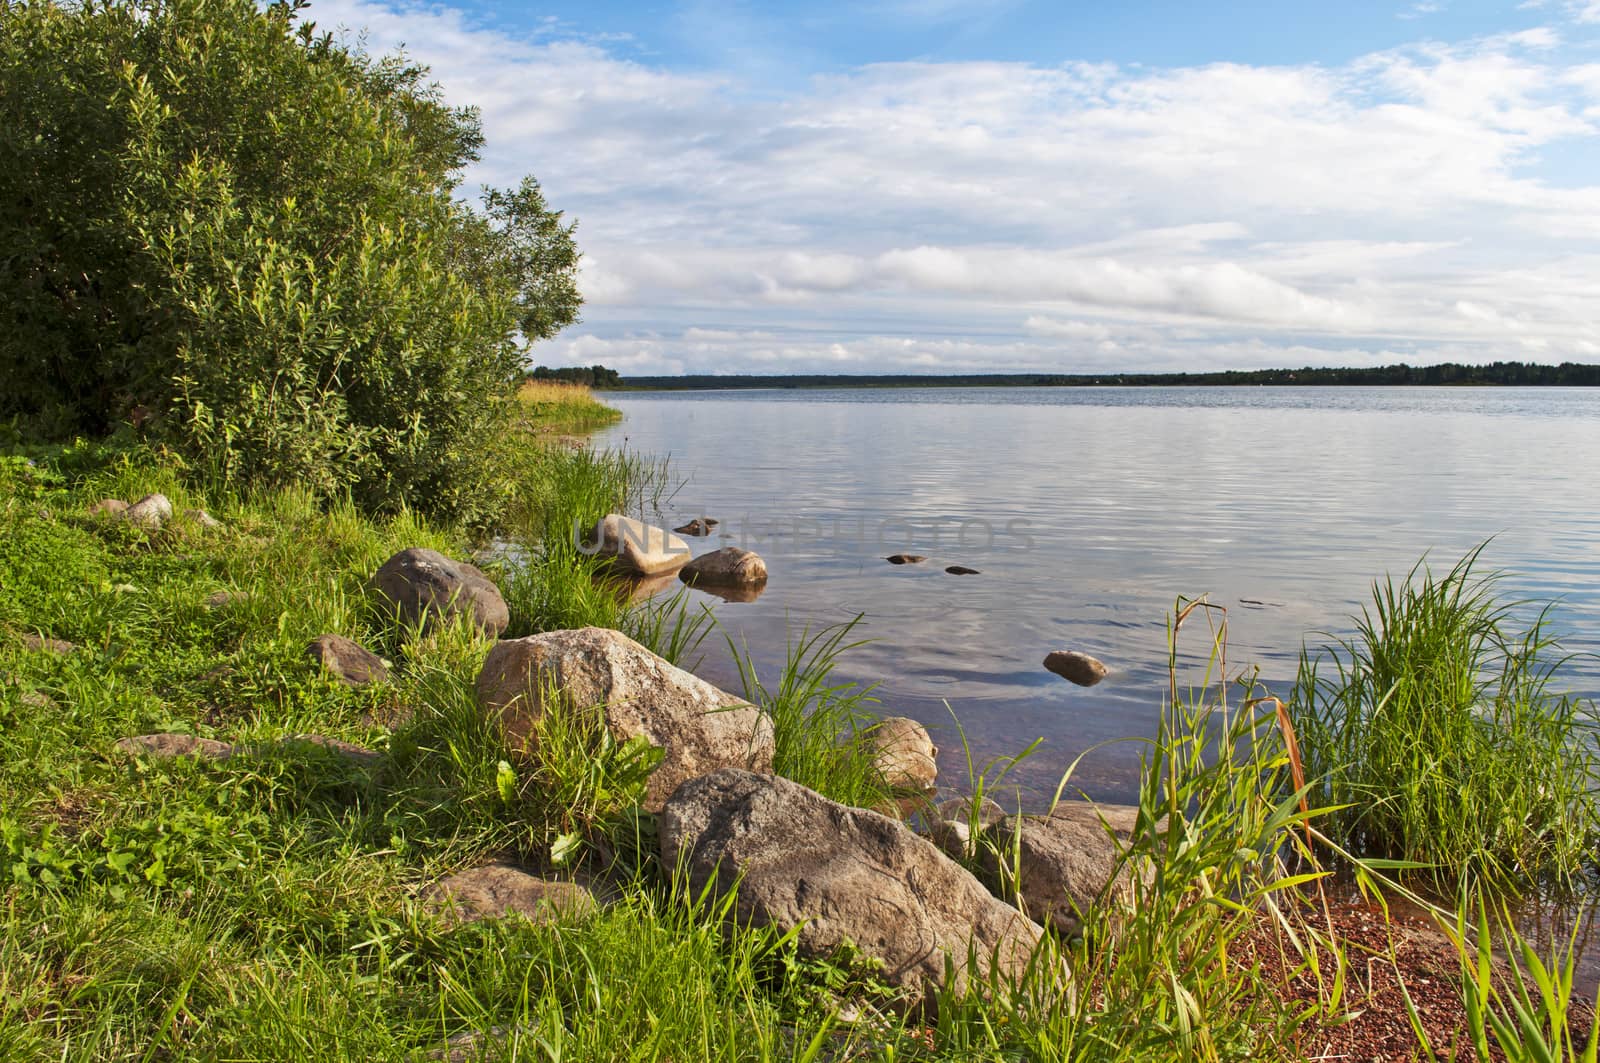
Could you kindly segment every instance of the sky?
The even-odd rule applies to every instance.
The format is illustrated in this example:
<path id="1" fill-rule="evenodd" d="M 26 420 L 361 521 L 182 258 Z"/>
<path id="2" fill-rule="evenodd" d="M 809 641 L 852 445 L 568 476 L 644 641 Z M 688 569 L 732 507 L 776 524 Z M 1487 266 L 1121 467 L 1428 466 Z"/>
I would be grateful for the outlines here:
<path id="1" fill-rule="evenodd" d="M 584 320 L 528 352 L 537 365 L 606 365 L 627 374 L 761 373 L 1117 372 L 1510 360 L 1600 362 L 1600 0 L 1369 3 L 939 0 L 527 4 L 512 0 L 314 0 L 308 16 L 379 53 L 401 49 L 430 67 L 450 103 L 479 106 L 488 143 L 463 187 L 511 186 L 530 173 L 578 229 Z"/>

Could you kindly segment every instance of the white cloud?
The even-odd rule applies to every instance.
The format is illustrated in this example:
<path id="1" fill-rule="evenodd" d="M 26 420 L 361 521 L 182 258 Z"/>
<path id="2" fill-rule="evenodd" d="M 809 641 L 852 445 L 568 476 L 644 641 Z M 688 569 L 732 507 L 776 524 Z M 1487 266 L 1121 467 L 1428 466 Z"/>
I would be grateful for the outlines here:
<path id="1" fill-rule="evenodd" d="M 457 102 L 481 105 L 489 144 L 474 179 L 505 185 L 533 171 L 553 203 L 578 218 L 587 309 L 581 331 L 539 348 L 536 358 L 650 367 L 777 366 L 1064 368 L 1062 358 L 1148 369 L 1219 364 L 1218 358 L 1498 358 L 1533 342 L 1545 357 L 1593 358 L 1600 298 L 1600 64 L 1577 62 L 1559 27 L 1376 53 L 1341 66 L 1212 65 L 1179 69 L 975 62 L 877 64 L 821 77 L 785 93 L 754 92 L 729 75 L 681 72 L 621 58 L 602 42 L 492 32 L 452 8 L 390 8 L 371 0 L 321 0 L 318 19 L 367 27 L 378 51 L 407 41 Z M 1569 20 L 1600 19 L 1600 0 L 1560 7 Z"/>

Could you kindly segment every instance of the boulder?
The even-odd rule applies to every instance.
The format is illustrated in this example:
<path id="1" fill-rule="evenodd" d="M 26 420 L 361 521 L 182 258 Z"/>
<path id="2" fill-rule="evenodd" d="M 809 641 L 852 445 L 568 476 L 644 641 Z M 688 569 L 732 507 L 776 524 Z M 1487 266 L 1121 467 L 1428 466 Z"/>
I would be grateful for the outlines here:
<path id="1" fill-rule="evenodd" d="M 980 571 L 969 567 L 958 565 L 947 566 L 944 572 L 954 575 L 972 575 L 981 574 Z"/>
<path id="2" fill-rule="evenodd" d="M 692 585 L 741 586 L 765 582 L 768 577 L 767 567 L 763 559 L 753 552 L 730 546 L 706 554 L 686 564 L 679 573 L 679 578 Z"/>
<path id="3" fill-rule="evenodd" d="M 896 789 L 926 791 L 934 789 L 937 773 L 937 751 L 926 728 L 918 721 L 905 717 L 886 717 L 869 731 L 869 739 L 874 750 L 874 764 L 887 784 Z"/>
<path id="4" fill-rule="evenodd" d="M 926 556 L 911 554 L 895 554 L 887 557 L 886 560 L 890 563 L 895 565 L 918 564 L 927 560 Z"/>
<path id="5" fill-rule="evenodd" d="M 388 682 L 388 667 L 382 659 L 353 640 L 337 634 L 323 634 L 310 641 L 307 648 L 308 655 L 324 669 L 346 685 L 357 687 L 375 683 Z"/>
<path id="6" fill-rule="evenodd" d="M 1128 905 L 1132 900 L 1132 876 L 1127 862 L 1118 868 L 1119 852 L 1129 845 L 1138 812 L 1135 807 L 1066 800 L 1045 816 L 1010 816 L 990 830 L 1000 853 L 1017 853 L 1018 891 L 1023 909 L 1040 922 L 1048 922 L 1066 936 L 1081 932 L 1082 916 L 1099 904 Z"/>
<path id="7" fill-rule="evenodd" d="M 509 864 L 493 863 L 463 872 L 433 885 L 423 896 L 423 904 L 427 909 L 456 923 L 520 916 L 536 923 L 547 923 L 561 919 L 587 916 L 598 910 L 598 902 L 589 890 L 576 882 L 545 879 Z"/>
<path id="8" fill-rule="evenodd" d="M 770 772 L 774 750 L 773 721 L 759 709 L 674 666 L 617 631 L 590 627 L 498 642 L 489 652 L 475 686 L 479 705 L 501 723 L 512 749 L 525 757 L 537 756 L 537 726 L 544 711 L 597 712 L 612 738 L 621 743 L 640 734 L 664 753 L 649 780 L 643 807 L 658 812 L 669 795 L 684 781 L 728 766 Z M 552 693 L 561 704 L 546 704 Z"/>
<path id="9" fill-rule="evenodd" d="M 173 516 L 173 508 L 171 502 L 162 494 L 157 493 L 147 495 L 121 512 L 122 520 L 148 531 L 159 530 L 163 524 Z"/>
<path id="10" fill-rule="evenodd" d="M 677 533 L 697 537 L 709 536 L 720 522 L 716 519 L 708 518 L 697 518 L 673 530 Z"/>
<path id="11" fill-rule="evenodd" d="M 690 549 L 683 539 L 665 530 L 619 514 L 609 514 L 596 524 L 589 537 L 591 551 L 600 556 L 614 558 L 618 569 L 642 575 L 651 575 L 679 570 L 690 558 Z"/>
<path id="12" fill-rule="evenodd" d="M 738 922 L 793 932 L 801 953 L 812 958 L 829 957 L 848 942 L 884 965 L 884 980 L 903 991 L 909 1004 L 923 1002 L 945 980 L 947 959 L 952 960 L 958 992 L 967 986 L 969 949 L 981 979 L 992 973 L 1009 980 L 1021 975 L 1042 935 L 1042 928 L 991 895 L 973 876 L 903 824 L 879 814 L 838 804 L 788 779 L 729 768 L 685 783 L 668 801 L 658 824 L 664 868 L 685 871 L 690 896 L 710 886 L 715 893 L 737 895 L 728 916 Z"/>
<path id="13" fill-rule="evenodd" d="M 971 858 L 977 853 L 977 841 L 984 833 L 1005 820 L 1007 814 L 998 803 L 987 797 L 979 799 L 975 811 L 972 797 L 954 797 L 938 804 L 929 819 L 929 836 L 939 848 L 954 859 L 963 861 Z"/>
<path id="14" fill-rule="evenodd" d="M 171 759 L 188 756 L 211 760 L 222 760 L 232 755 L 233 749 L 229 744 L 215 740 L 184 734 L 161 733 L 129 737 L 118 740 L 115 744 L 118 749 L 130 754 L 147 756 L 156 759 Z"/>
<path id="15" fill-rule="evenodd" d="M 91 516 L 119 517 L 130 507 L 128 503 L 119 499 L 105 498 L 88 507 L 87 513 Z"/>
<path id="16" fill-rule="evenodd" d="M 1087 687 L 1095 685 L 1109 673 L 1109 669 L 1101 662 L 1095 658 L 1086 654 L 1074 651 L 1055 651 L 1048 654 L 1043 663 L 1046 669 L 1078 685 Z"/>
<path id="17" fill-rule="evenodd" d="M 397 610 L 405 623 L 431 628 L 438 619 L 465 615 L 488 637 L 497 637 L 510 622 L 506 604 L 497 587 L 482 571 L 469 563 L 455 561 L 431 549 L 410 548 L 393 555 L 372 577 L 370 587 Z"/>

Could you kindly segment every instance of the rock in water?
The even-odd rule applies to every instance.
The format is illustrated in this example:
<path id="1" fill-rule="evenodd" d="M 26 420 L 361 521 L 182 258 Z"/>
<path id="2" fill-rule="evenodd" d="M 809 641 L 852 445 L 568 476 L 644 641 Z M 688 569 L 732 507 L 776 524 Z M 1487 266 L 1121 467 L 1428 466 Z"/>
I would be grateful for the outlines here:
<path id="1" fill-rule="evenodd" d="M 958 565 L 952 565 L 945 568 L 946 573 L 954 575 L 972 575 L 981 574 L 980 571 L 969 567 Z"/>
<path id="2" fill-rule="evenodd" d="M 356 686 L 387 682 L 389 677 L 387 665 L 381 658 L 349 638 L 335 634 L 324 634 L 310 641 L 307 648 L 308 655 L 332 675 L 347 685 Z"/>
<path id="3" fill-rule="evenodd" d="M 588 537 L 592 551 L 600 556 L 616 558 L 617 568 L 642 575 L 653 575 L 664 572 L 675 571 L 689 561 L 691 553 L 686 543 L 679 537 L 665 530 L 619 514 L 609 514 L 598 522 Z"/>
<path id="4" fill-rule="evenodd" d="M 1109 669 L 1101 662 L 1092 656 L 1074 651 L 1054 651 L 1047 655 L 1043 663 L 1046 669 L 1080 686 L 1092 686 L 1099 682 L 1109 673 Z"/>
<path id="5" fill-rule="evenodd" d="M 874 763 L 888 785 L 896 789 L 925 791 L 934 789 L 937 774 L 936 749 L 926 728 L 918 721 L 904 717 L 886 717 L 870 730 L 870 739 L 875 750 Z"/>
<path id="6" fill-rule="evenodd" d="M 663 759 L 650 777 L 643 805 L 649 811 L 660 811 L 668 796 L 684 781 L 728 766 L 770 772 L 774 753 L 773 721 L 761 710 L 676 667 L 617 631 L 591 627 L 498 642 L 489 652 L 475 687 L 480 707 L 503 725 L 508 743 L 522 755 L 537 757 L 537 725 L 544 711 L 598 713 L 613 739 L 620 743 L 639 735 L 663 751 Z M 551 691 L 560 699 L 557 705 L 547 703 Z"/>
<path id="7" fill-rule="evenodd" d="M 171 502 L 162 494 L 156 493 L 144 496 L 137 502 L 123 510 L 121 514 L 123 520 L 148 531 L 155 531 L 160 529 L 164 522 L 173 516 L 173 508 Z"/>
<path id="8" fill-rule="evenodd" d="M 909 1004 L 924 1002 L 945 980 L 947 959 L 953 961 L 957 991 L 964 990 L 971 975 L 1014 979 L 1023 972 L 1043 932 L 1039 926 L 993 896 L 968 872 L 901 823 L 876 813 L 840 805 L 790 780 L 730 768 L 686 783 L 669 799 L 659 822 L 663 867 L 686 871 L 691 896 L 710 885 L 717 894 L 737 893 L 730 919 L 794 933 L 803 956 L 826 958 L 849 941 L 865 955 L 883 961 L 886 982 L 904 992 Z M 977 970 L 968 971 L 969 948 Z"/>
<path id="9" fill-rule="evenodd" d="M 918 564 L 927 560 L 926 556 L 911 554 L 895 554 L 887 557 L 886 560 L 890 563 L 895 565 Z"/>
<path id="10" fill-rule="evenodd" d="M 697 537 L 709 536 L 720 522 L 711 518 L 697 518 L 684 525 L 674 529 L 677 533 Z"/>
<path id="11" fill-rule="evenodd" d="M 753 552 L 730 546 L 703 555 L 685 565 L 679 574 L 680 579 L 692 585 L 738 586 L 765 582 L 768 577 L 767 567 L 763 559 Z"/>
<path id="12" fill-rule="evenodd" d="M 497 637 L 510 621 L 506 604 L 497 587 L 482 571 L 469 563 L 455 561 L 431 549 L 410 548 L 393 555 L 373 576 L 369 586 L 399 612 L 402 621 L 409 625 L 422 624 L 426 631 L 439 619 L 465 615 L 488 637 Z"/>

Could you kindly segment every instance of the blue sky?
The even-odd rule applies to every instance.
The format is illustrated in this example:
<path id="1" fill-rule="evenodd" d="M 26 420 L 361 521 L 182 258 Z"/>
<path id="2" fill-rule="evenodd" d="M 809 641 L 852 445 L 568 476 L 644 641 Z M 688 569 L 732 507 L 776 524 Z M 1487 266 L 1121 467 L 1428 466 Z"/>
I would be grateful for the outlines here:
<path id="1" fill-rule="evenodd" d="M 318 0 L 310 12 L 323 25 L 365 30 L 374 51 L 402 46 L 432 67 L 451 101 L 481 106 L 489 145 L 468 182 L 505 185 L 533 172 L 553 204 L 579 220 L 585 322 L 530 352 L 538 363 L 611 365 L 630 373 L 1087 371 L 1514 359 L 1600 361 L 1600 0 L 1313 4 L 1052 3 L 993 0 L 867 0 L 861 3 L 419 4 L 385 0 Z"/>

